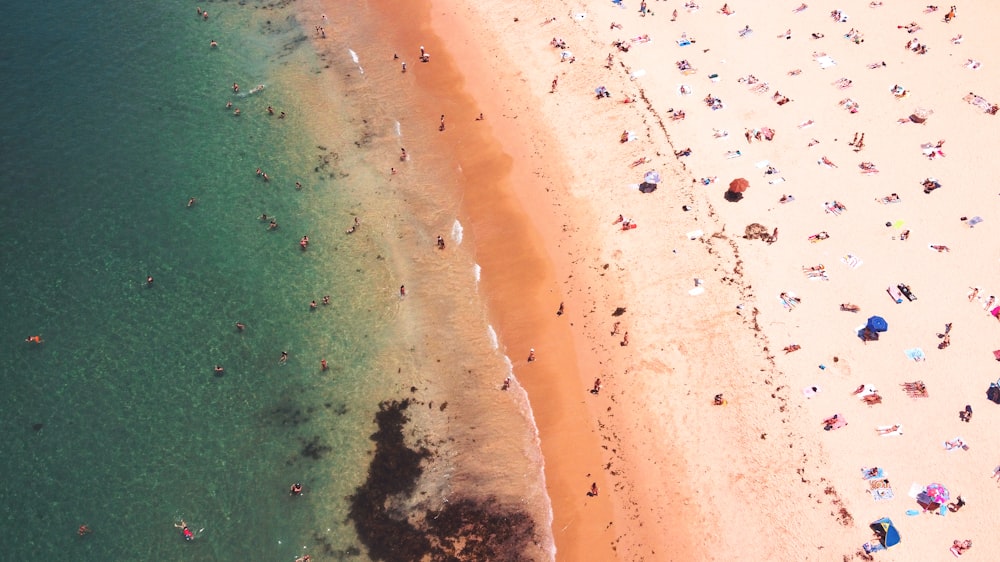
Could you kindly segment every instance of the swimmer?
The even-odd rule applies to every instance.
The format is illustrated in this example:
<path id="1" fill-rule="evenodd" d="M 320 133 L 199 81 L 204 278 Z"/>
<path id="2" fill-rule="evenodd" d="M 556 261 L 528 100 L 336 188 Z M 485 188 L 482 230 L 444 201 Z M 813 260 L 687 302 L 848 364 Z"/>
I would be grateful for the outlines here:
<path id="1" fill-rule="evenodd" d="M 266 182 L 268 182 L 270 178 L 266 172 L 262 172 L 261 175 L 262 179 Z"/>
<path id="2" fill-rule="evenodd" d="M 286 117 L 286 113 L 283 111 L 279 114 L 278 118 L 280 119 L 284 119 Z"/>
<path id="3" fill-rule="evenodd" d="M 268 105 L 266 109 L 269 115 L 274 115 L 274 110 L 272 106 L 270 105 Z"/>
<path id="4" fill-rule="evenodd" d="M 303 236 L 300 240 L 299 244 L 302 250 L 306 250 L 309 244 L 309 240 L 308 236 Z"/>
<path id="5" fill-rule="evenodd" d="M 245 330 L 245 324 L 237 321 L 235 324 L 237 331 L 242 332 Z"/>
<path id="6" fill-rule="evenodd" d="M 215 40 L 211 40 L 210 43 L 210 48 L 217 48 L 218 46 L 217 42 Z"/>
<path id="7" fill-rule="evenodd" d="M 331 301 L 331 297 L 328 295 L 322 297 L 322 304 L 325 305 L 329 305 Z"/>
<path id="8" fill-rule="evenodd" d="M 327 371 L 328 369 L 328 364 L 326 360 L 325 359 L 321 359 L 321 370 L 323 371 Z"/>
<path id="9" fill-rule="evenodd" d="M 89 527 L 88 525 L 84 524 L 79 527 L 77 532 L 79 537 L 80 536 L 82 537 L 88 534 L 92 533 L 92 531 Z"/>
<path id="10" fill-rule="evenodd" d="M 146 283 L 147 287 L 152 287 L 154 280 L 153 276 L 149 275 L 148 275 L 146 279 Z"/>
<path id="11" fill-rule="evenodd" d="M 269 224 L 268 230 L 276 230 L 278 227 L 278 225 L 275 220 L 271 220 Z"/>
<path id="12" fill-rule="evenodd" d="M 190 197 L 187 203 L 187 207 L 190 208 L 194 206 L 196 202 L 196 200 L 194 197 Z"/>
<path id="13" fill-rule="evenodd" d="M 231 109 L 233 105 L 231 101 L 227 101 L 226 105 L 226 109 Z"/>
<path id="14" fill-rule="evenodd" d="M 259 166 L 256 170 L 255 174 L 259 177 L 263 174 L 262 170 Z"/>
<path id="15" fill-rule="evenodd" d="M 280 364 L 283 364 L 288 363 L 287 362 L 289 355 L 287 351 L 282 351 L 281 354 L 279 361 Z"/>
<path id="16" fill-rule="evenodd" d="M 241 115 L 241 111 L 239 108 L 235 108 L 233 112 L 234 117 L 235 116 L 239 116 Z"/>
<path id="17" fill-rule="evenodd" d="M 405 285 L 401 285 L 399 291 L 400 297 L 404 297 L 406 296 L 406 292 Z"/>
<path id="18" fill-rule="evenodd" d="M 238 93 L 239 91 L 239 87 L 238 83 L 234 82 L 232 89 L 233 89 L 234 93 Z"/>
<path id="19" fill-rule="evenodd" d="M 182 536 L 186 541 L 190 541 L 194 539 L 194 534 L 189 528 L 185 521 L 182 519 L 179 523 L 175 523 L 174 527 L 182 529 Z"/>
<path id="20" fill-rule="evenodd" d="M 301 495 L 303 492 L 303 486 L 299 483 L 295 483 L 290 486 L 290 495 L 295 496 Z"/>
<path id="21" fill-rule="evenodd" d="M 391 175 L 395 175 L 398 173 L 396 169 L 393 167 L 391 167 L 390 172 Z"/>
<path id="22" fill-rule="evenodd" d="M 310 310 L 316 310 L 318 307 L 317 302 L 314 300 L 312 300 L 310 304 Z"/>
<path id="23" fill-rule="evenodd" d="M 443 250 L 446 246 L 445 241 L 441 235 L 437 236 L 437 248 Z"/>
<path id="24" fill-rule="evenodd" d="M 215 376 L 220 377 L 224 375 L 224 367 L 222 367 L 222 366 L 218 364 L 214 366 L 214 370 Z"/>
<path id="25" fill-rule="evenodd" d="M 406 152 L 405 148 L 401 148 L 401 152 L 400 159 L 402 161 L 406 161 L 408 158 L 407 152 Z"/>
<path id="26" fill-rule="evenodd" d="M 303 187 L 301 183 L 302 182 L 295 181 L 296 190 L 301 190 Z"/>
<path id="27" fill-rule="evenodd" d="M 26 342 L 38 344 L 44 343 L 40 335 L 33 335 L 25 339 L 25 343 Z"/>

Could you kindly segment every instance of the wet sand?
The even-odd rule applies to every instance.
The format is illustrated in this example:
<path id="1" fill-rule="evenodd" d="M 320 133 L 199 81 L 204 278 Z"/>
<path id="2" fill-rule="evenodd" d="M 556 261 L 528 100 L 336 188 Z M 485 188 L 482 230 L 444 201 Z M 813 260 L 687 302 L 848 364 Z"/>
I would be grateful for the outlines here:
<path id="1" fill-rule="evenodd" d="M 794 4 L 764 11 L 732 3 L 733 17 L 717 13 L 718 6 L 679 11 L 677 21 L 656 1 L 650 16 L 608 5 L 468 5 L 445 1 L 389 8 L 385 14 L 409 23 L 400 37 L 414 59 L 418 44 L 433 54 L 431 62 L 414 69 L 430 113 L 445 112 L 467 188 L 465 201 L 492 316 L 538 419 L 559 559 L 828 559 L 855 556 L 877 517 L 893 516 L 908 542 L 880 556 L 907 558 L 925 551 L 947 556 L 953 538 L 973 538 L 979 552 L 988 549 L 991 514 L 980 502 L 975 515 L 906 517 L 910 484 L 943 481 L 957 493 L 988 498 L 993 409 L 982 397 L 990 375 L 954 379 L 954 373 L 990 373 L 997 322 L 967 300 L 968 288 L 999 279 L 990 216 L 996 197 L 972 170 L 989 171 L 994 119 L 960 100 L 970 89 L 990 99 L 1000 96 L 994 80 L 961 64 L 967 55 L 993 68 L 985 14 L 966 7 L 951 25 L 917 7 L 869 8 L 865 2 L 845 2 L 849 23 L 834 22 L 825 6 L 793 13 Z M 875 464 L 887 467 L 896 498 L 874 502 L 858 470 Z M 891 328 L 881 341 L 863 345 L 854 332 L 870 314 L 885 314 Z M 911 36 L 895 26 L 919 19 L 932 52 L 919 56 L 901 47 Z M 886 284 L 909 282 L 921 299 L 897 305 L 884 294 Z M 723 200 L 724 188 L 733 177 L 749 177 L 752 186 L 740 204 Z M 862 382 L 879 387 L 885 403 L 869 407 L 850 394 Z M 929 399 L 909 399 L 897 385 L 920 378 L 935 390 Z M 658 191 L 645 196 L 630 188 L 651 168 L 663 175 Z M 781 230 L 776 243 L 743 239 L 751 223 Z M 947 159 L 928 162 L 919 144 L 947 138 Z M 954 322 L 962 335 L 950 349 L 934 350 L 946 322 Z M 746 142 L 741 133 L 764 125 L 778 131 L 774 141 Z M 897 422 L 911 428 L 898 440 L 876 436 L 873 428 Z M 896 123 L 919 107 L 935 110 L 926 126 Z M 825 433 L 819 421 L 838 411 L 849 419 L 848 427 Z M 940 177 L 947 186 L 938 193 L 921 194 L 919 183 L 926 176 Z M 959 435 L 976 445 L 967 451 L 944 451 L 941 442 Z M 563 37 L 576 60 L 563 62 L 548 40 Z M 808 280 L 800 268 L 823 264 L 832 280 Z M 794 291 L 803 302 L 788 310 L 776 298 L 782 291 Z M 772 162 L 785 182 L 772 184 L 757 162 Z M 955 412 L 973 402 L 977 421 L 963 425 Z M 919 345 L 929 361 L 912 364 L 901 352 Z M 650 34 L 623 54 L 610 42 Z M 758 95 L 741 77 L 753 74 L 770 85 Z M 856 130 L 867 133 L 863 154 L 847 143 Z M 711 92 L 727 107 L 714 112 L 701 101 Z M 867 32 L 862 43 L 842 37 L 854 25 Z M 639 226 L 627 232 L 612 222 L 621 213 Z M 988 220 L 972 229 L 957 218 L 979 214 Z M 687 58 L 698 72 L 682 75 L 673 63 Z M 878 177 L 859 173 L 862 160 L 880 166 Z M 896 191 L 905 201 L 883 206 L 875 200 Z M 610 333 L 615 322 L 630 335 L 629 346 Z M 837 102 L 847 97 L 863 104 L 856 115 Z M 865 259 L 863 268 L 839 263 L 848 253 Z M 888 92 L 895 82 L 912 91 L 900 100 Z M 807 236 L 829 230 L 832 239 L 813 245 Z M 599 397 L 586 392 L 597 376 L 605 383 Z M 833 70 L 818 67 L 821 52 L 836 60 Z M 847 211 L 826 213 L 823 203 L 844 202 Z M 858 303 L 860 315 L 839 311 L 840 302 Z M 612 98 L 595 100 L 594 87 L 606 85 Z M 696 44 L 679 48 L 675 42 L 685 31 Z M 822 392 L 810 400 L 800 390 L 815 384 Z M 584 495 L 594 480 L 602 492 L 596 499 Z M 927 244 L 950 244 L 951 252 L 931 252 Z M 672 109 L 685 109 L 687 119 L 670 121 Z M 618 142 L 623 128 L 635 133 L 635 141 Z M 950 46 L 949 38 L 964 31 L 965 43 Z M 727 406 L 711 405 L 716 393 L 725 394 Z M 673 151 L 688 147 L 693 156 L 677 159 Z M 707 187 L 695 180 L 713 175 L 720 179 Z M 777 202 L 787 192 L 797 196 L 791 205 Z M 849 90 L 834 85 L 840 77 L 853 81 Z M 793 343 L 802 348 L 785 356 L 780 349 Z M 713 128 L 730 131 L 724 140 L 712 136 Z M 526 363 L 527 349 L 536 348 L 537 361 Z M 778 90 L 792 101 L 776 104 Z M 838 166 L 817 165 L 823 155 Z M 866 68 L 885 59 L 887 68 Z"/>

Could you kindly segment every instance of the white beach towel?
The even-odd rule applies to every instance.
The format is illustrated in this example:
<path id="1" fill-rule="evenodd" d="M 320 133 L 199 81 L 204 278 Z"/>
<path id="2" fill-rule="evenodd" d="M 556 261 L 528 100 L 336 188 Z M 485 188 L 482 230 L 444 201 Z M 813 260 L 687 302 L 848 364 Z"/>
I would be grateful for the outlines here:
<path id="1" fill-rule="evenodd" d="M 862 259 L 850 253 L 841 258 L 841 262 L 847 265 L 852 269 L 856 269 L 864 263 Z"/>
<path id="2" fill-rule="evenodd" d="M 630 80 L 634 80 L 633 81 L 646 75 L 646 71 L 643 69 L 639 69 L 634 71 L 630 74 Z"/>
<path id="3" fill-rule="evenodd" d="M 924 491 L 924 486 L 918 483 L 914 482 L 911 486 L 907 494 L 911 499 L 916 499 L 919 494 Z"/>
<path id="4" fill-rule="evenodd" d="M 786 181 L 785 178 L 781 177 L 778 177 L 768 180 L 768 183 L 772 185 L 782 183 Z"/>
<path id="5" fill-rule="evenodd" d="M 831 57 L 827 56 L 823 56 L 815 59 L 816 61 L 822 69 L 825 69 L 836 65 L 836 63 Z"/>
<path id="6" fill-rule="evenodd" d="M 691 231 L 686 234 L 687 236 L 690 240 L 694 240 L 699 238 L 703 235 L 703 231 L 699 229 Z"/>
<path id="7" fill-rule="evenodd" d="M 894 496 L 893 490 L 890 488 L 876 488 L 874 489 L 870 489 L 869 491 L 875 501 L 879 501 L 892 499 Z"/>
<path id="8" fill-rule="evenodd" d="M 755 163 L 755 167 L 759 168 L 757 169 L 762 169 L 770 165 L 770 161 L 765 159 Z"/>
<path id="9" fill-rule="evenodd" d="M 700 295 L 701 294 L 705 292 L 705 290 L 703 286 L 699 286 L 693 288 L 688 291 L 689 295 L 694 296 Z"/>
<path id="10" fill-rule="evenodd" d="M 903 428 L 902 424 L 893 424 L 898 426 L 898 430 L 888 433 L 884 433 L 880 435 L 884 437 L 893 436 L 901 436 L 903 433 Z M 885 426 L 880 426 L 876 429 L 885 430 L 890 429 L 893 425 L 887 425 Z"/>

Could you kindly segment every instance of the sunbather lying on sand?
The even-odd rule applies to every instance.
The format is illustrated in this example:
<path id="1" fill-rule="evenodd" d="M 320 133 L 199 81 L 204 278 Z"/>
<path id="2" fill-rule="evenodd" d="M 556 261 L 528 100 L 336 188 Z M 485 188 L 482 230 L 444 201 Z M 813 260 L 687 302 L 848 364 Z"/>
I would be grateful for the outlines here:
<path id="1" fill-rule="evenodd" d="M 869 406 L 882 403 L 882 397 L 876 392 L 865 396 L 861 399 Z"/>
<path id="2" fill-rule="evenodd" d="M 887 435 L 899 431 L 901 426 L 897 424 L 898 425 L 887 426 L 878 428 L 877 427 L 875 431 L 880 435 Z"/>
<path id="3" fill-rule="evenodd" d="M 819 232 L 819 233 L 812 235 L 808 238 L 810 242 L 816 242 L 821 240 L 825 240 L 829 238 L 829 234 L 824 231 Z"/>
<path id="4" fill-rule="evenodd" d="M 785 353 L 787 354 L 801 349 L 801 346 L 797 344 L 790 344 L 784 348 Z"/>
<path id="5" fill-rule="evenodd" d="M 900 201 L 900 197 L 895 192 L 889 195 L 876 200 L 884 204 L 894 203 Z"/>
<path id="6" fill-rule="evenodd" d="M 843 303 L 839 306 L 841 311 L 846 311 L 855 313 L 860 312 L 861 308 L 857 305 L 852 304 L 848 303 Z"/>

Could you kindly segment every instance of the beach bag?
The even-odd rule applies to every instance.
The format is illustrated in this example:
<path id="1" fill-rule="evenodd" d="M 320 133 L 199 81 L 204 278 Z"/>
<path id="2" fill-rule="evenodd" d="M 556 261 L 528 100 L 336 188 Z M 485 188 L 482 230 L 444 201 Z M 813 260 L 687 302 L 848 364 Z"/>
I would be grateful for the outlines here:
<path id="1" fill-rule="evenodd" d="M 997 404 L 1000 404 L 1000 381 L 996 382 L 991 382 L 989 388 L 987 392 L 987 398 L 991 401 Z"/>

